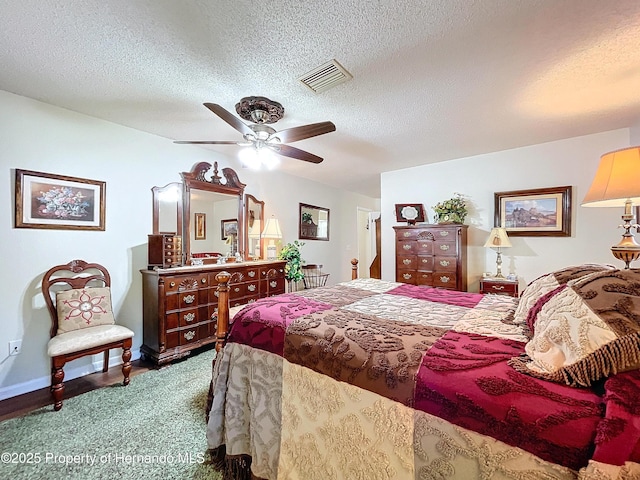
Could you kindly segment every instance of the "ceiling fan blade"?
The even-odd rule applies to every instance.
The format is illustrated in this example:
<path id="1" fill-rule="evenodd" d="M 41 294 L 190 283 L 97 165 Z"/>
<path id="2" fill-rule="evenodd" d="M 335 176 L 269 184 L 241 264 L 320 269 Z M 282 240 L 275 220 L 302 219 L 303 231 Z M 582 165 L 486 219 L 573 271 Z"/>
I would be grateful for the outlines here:
<path id="1" fill-rule="evenodd" d="M 234 145 L 238 145 L 239 142 L 235 141 L 175 141 L 172 143 L 181 144 L 219 144 Z"/>
<path id="2" fill-rule="evenodd" d="M 282 143 L 292 143 L 304 139 L 332 132 L 336 130 L 335 126 L 332 122 L 326 121 L 328 122 L 323 122 L 295 127 L 276 132 L 272 137 L 278 137 Z"/>
<path id="3" fill-rule="evenodd" d="M 323 158 L 297 148 L 287 145 L 269 145 L 269 147 L 279 154 L 284 156 L 317 164 L 321 163 L 323 160 Z"/>
<path id="4" fill-rule="evenodd" d="M 202 104 L 235 129 L 242 133 L 244 135 L 252 135 L 255 133 L 249 127 L 235 116 L 225 109 L 218 104 L 208 103 Z"/>

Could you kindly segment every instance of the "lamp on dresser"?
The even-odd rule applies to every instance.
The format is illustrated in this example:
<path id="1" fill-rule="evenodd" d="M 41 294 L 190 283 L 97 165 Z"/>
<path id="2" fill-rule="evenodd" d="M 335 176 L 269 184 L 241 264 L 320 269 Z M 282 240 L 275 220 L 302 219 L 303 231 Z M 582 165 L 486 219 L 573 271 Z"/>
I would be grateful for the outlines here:
<path id="1" fill-rule="evenodd" d="M 272 218 L 267 219 L 262 235 L 264 239 L 269 239 L 269 243 L 266 248 L 267 254 L 266 258 L 269 260 L 275 260 L 277 257 L 277 248 L 275 244 L 275 240 L 282 238 L 282 235 L 278 220 L 272 214 Z"/>
<path id="2" fill-rule="evenodd" d="M 497 271 L 494 278 L 505 278 L 502 273 L 501 268 L 502 263 L 501 252 L 502 248 L 508 248 L 512 247 L 505 228 L 497 227 L 492 229 L 488 238 L 484 246 L 486 248 L 493 248 L 497 253 L 497 257 L 496 261 Z"/>
<path id="3" fill-rule="evenodd" d="M 623 223 L 620 227 L 625 228 L 619 243 L 611 247 L 612 254 L 618 259 L 625 262 L 625 269 L 629 269 L 629 264 L 640 257 L 640 244 L 637 243 L 630 229 L 635 228 L 637 232 L 639 227 L 632 211 L 632 206 L 640 203 L 640 146 L 635 146 L 602 154 L 599 166 L 590 188 L 583 201 L 582 206 L 589 207 L 617 207 L 624 206 L 624 212 L 621 216 Z"/>

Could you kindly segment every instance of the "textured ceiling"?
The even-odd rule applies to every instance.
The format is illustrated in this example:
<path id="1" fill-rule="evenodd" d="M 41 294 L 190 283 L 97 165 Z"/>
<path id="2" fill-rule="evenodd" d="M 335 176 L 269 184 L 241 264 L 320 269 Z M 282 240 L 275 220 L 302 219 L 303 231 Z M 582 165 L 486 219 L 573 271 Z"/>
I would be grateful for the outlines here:
<path id="1" fill-rule="evenodd" d="M 276 130 L 329 120 L 334 122 L 338 131 L 292 144 L 326 159 L 319 166 L 280 156 L 283 171 L 375 197 L 379 196 L 380 172 L 629 126 L 640 119 L 640 0 L 563 0 L 316 0 L 260 0 L 0 0 L 0 89 L 175 140 L 240 140 L 240 134 L 201 105 L 205 102 L 217 103 L 235 114 L 235 105 L 243 96 L 264 95 L 284 105 L 286 116 L 275 125 Z M 316 95 L 297 81 L 298 77 L 335 57 L 354 76 L 353 80 Z M 206 147 L 231 156 L 238 154 L 239 146 Z"/>

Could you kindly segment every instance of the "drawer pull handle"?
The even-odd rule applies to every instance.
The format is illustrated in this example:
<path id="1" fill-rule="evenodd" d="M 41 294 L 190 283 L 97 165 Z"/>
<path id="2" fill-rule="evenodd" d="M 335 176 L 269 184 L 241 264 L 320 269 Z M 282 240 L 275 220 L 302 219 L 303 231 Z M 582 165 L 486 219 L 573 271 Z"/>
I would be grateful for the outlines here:
<path id="1" fill-rule="evenodd" d="M 440 234 L 443 237 L 445 237 L 449 235 L 449 231 L 441 231 Z"/>
<path id="2" fill-rule="evenodd" d="M 184 318 L 186 322 L 190 322 L 194 321 L 195 317 L 195 315 L 192 311 L 184 316 Z"/>
<path id="3" fill-rule="evenodd" d="M 251 292 L 257 291 L 256 290 L 257 288 L 255 284 L 251 284 L 246 288 Z"/>
<path id="4" fill-rule="evenodd" d="M 235 293 L 240 292 L 240 288 L 239 287 L 235 287 L 234 290 Z"/>
<path id="5" fill-rule="evenodd" d="M 408 250 L 407 251 L 412 249 L 412 245 L 408 244 L 404 244 L 403 247 L 404 250 Z"/>
<path id="6" fill-rule="evenodd" d="M 277 281 L 273 281 L 272 279 L 269 284 L 271 288 L 275 288 L 277 285 Z"/>
<path id="7" fill-rule="evenodd" d="M 195 295 L 188 295 L 184 297 L 184 302 L 188 304 L 190 304 L 194 302 L 195 300 Z"/>
<path id="8" fill-rule="evenodd" d="M 404 273 L 403 276 L 404 279 L 407 280 L 411 279 L 412 275 L 408 273 Z"/>
<path id="9" fill-rule="evenodd" d="M 406 237 L 410 237 L 411 235 L 411 233 L 409 232 L 404 232 L 403 235 L 406 239 Z"/>
<path id="10" fill-rule="evenodd" d="M 505 287 L 503 286 L 492 285 L 491 288 L 495 290 L 504 290 Z"/>
<path id="11" fill-rule="evenodd" d="M 206 284 L 207 280 L 204 278 L 202 278 L 201 281 L 202 284 Z"/>
<path id="12" fill-rule="evenodd" d="M 184 337 L 187 341 L 191 341 L 195 336 L 195 331 L 189 331 L 185 333 L 184 332 Z"/>
<path id="13" fill-rule="evenodd" d="M 428 264 L 430 261 L 430 259 L 424 258 L 421 260 L 423 264 Z"/>
<path id="14" fill-rule="evenodd" d="M 252 270 L 248 272 L 248 276 L 253 278 L 254 276 L 255 278 L 256 272 Z"/>
<path id="15" fill-rule="evenodd" d="M 439 262 L 441 266 L 445 267 L 450 265 L 450 261 L 446 260 L 440 260 L 440 262 Z"/>
<path id="16" fill-rule="evenodd" d="M 215 291 L 214 295 L 217 297 L 219 297 L 219 292 L 217 291 Z"/>
<path id="17" fill-rule="evenodd" d="M 440 279 L 443 283 L 448 283 L 450 281 L 450 277 L 446 276 L 441 276 Z"/>
<path id="18" fill-rule="evenodd" d="M 170 282 L 170 287 L 173 287 L 171 288 L 175 287 L 176 283 L 175 285 L 175 282 Z"/>
<path id="19" fill-rule="evenodd" d="M 440 244 L 440 249 L 444 251 L 446 251 L 450 249 L 449 245 L 445 244 L 441 245 Z"/>
<path id="20" fill-rule="evenodd" d="M 410 265 L 412 262 L 412 260 L 408 259 L 403 259 L 403 264 L 406 265 Z"/>

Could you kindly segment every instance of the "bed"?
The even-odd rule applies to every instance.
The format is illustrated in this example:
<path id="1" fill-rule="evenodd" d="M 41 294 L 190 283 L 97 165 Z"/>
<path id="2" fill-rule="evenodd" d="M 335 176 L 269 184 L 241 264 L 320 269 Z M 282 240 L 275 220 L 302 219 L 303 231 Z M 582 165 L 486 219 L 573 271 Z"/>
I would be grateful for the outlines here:
<path id="1" fill-rule="evenodd" d="M 640 373 L 640 330 L 636 311 L 640 313 L 640 272 L 599 265 L 578 265 L 552 272 L 530 283 L 520 298 L 461 292 L 353 277 L 352 281 L 260 299 L 236 312 L 228 332 L 228 275 L 220 274 L 218 338 L 221 344 L 213 368 L 207 426 L 207 440 L 214 465 L 224 472 L 224 479 L 532 479 L 640 479 Z"/>

